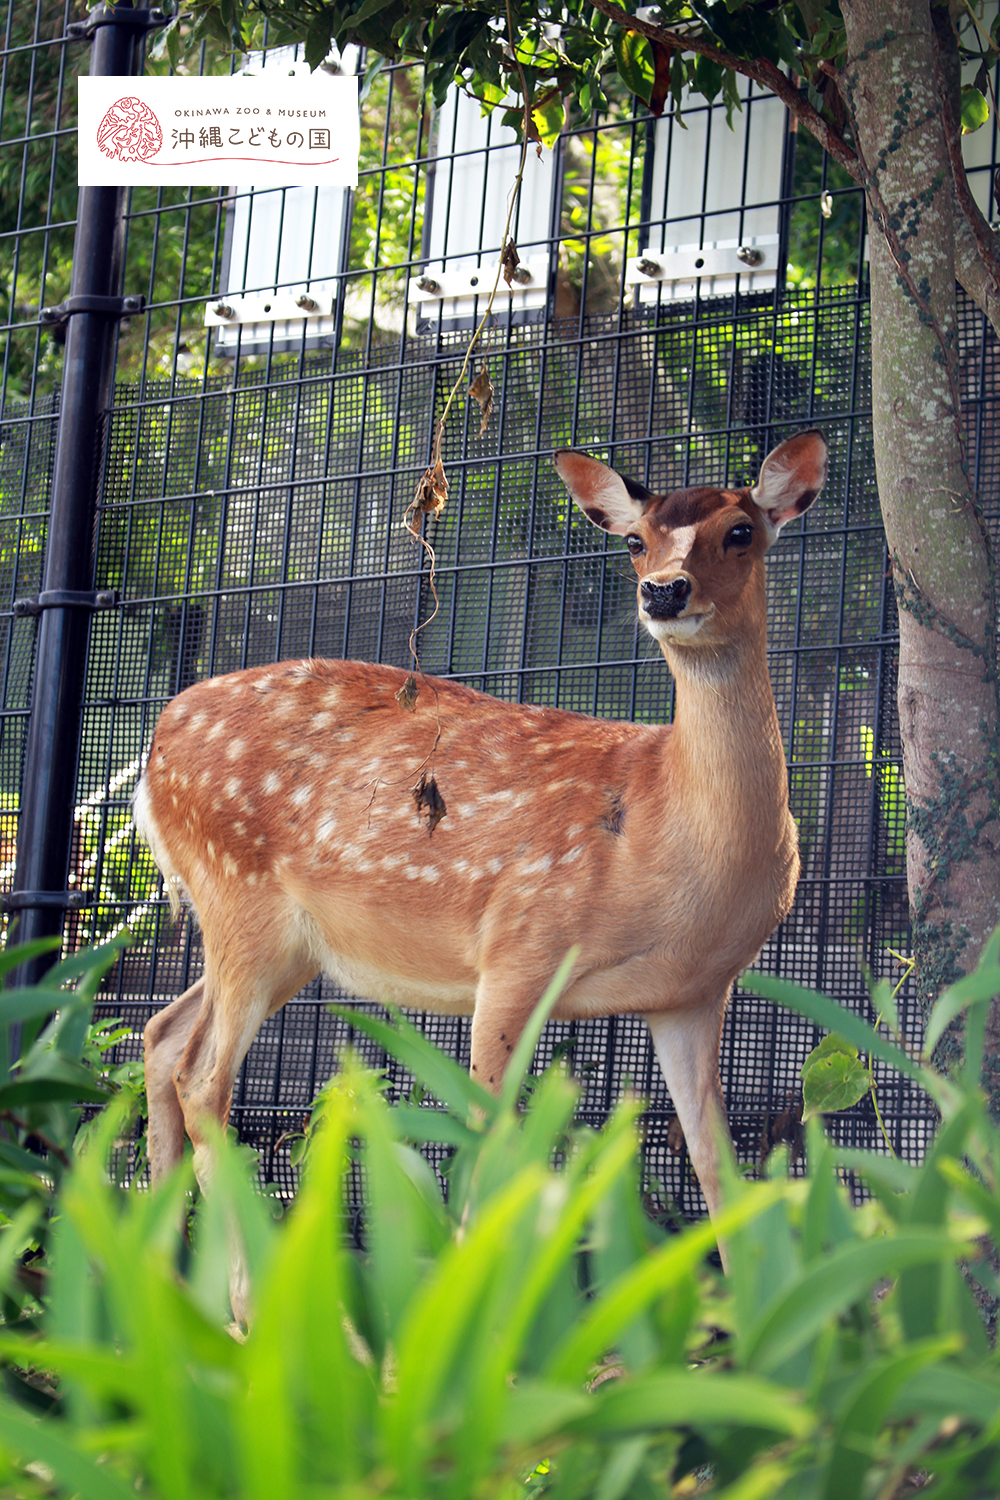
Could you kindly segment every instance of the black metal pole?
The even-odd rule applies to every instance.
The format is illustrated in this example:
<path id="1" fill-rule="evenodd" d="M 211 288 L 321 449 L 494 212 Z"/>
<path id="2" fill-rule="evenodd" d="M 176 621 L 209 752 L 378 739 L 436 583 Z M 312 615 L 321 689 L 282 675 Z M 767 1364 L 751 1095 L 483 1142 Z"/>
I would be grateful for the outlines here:
<path id="1" fill-rule="evenodd" d="M 18 834 L 14 890 L 4 903 L 13 913 L 9 942 L 26 942 L 61 932 L 66 910 L 81 903 L 78 894 L 67 891 L 90 617 L 108 596 L 94 595 L 95 538 L 99 478 L 105 422 L 112 388 L 116 321 L 127 311 L 141 308 L 142 300 L 119 298 L 126 187 L 82 187 L 79 192 L 70 298 L 48 314 L 51 322 L 66 317 L 67 329 L 42 594 L 25 608 L 40 615 Z M 159 17 L 121 5 L 101 8 L 75 30 L 93 36 L 90 75 L 135 75 L 141 62 L 143 34 Z M 11 978 L 15 985 L 34 983 L 56 959 L 48 955 L 23 964 Z"/>

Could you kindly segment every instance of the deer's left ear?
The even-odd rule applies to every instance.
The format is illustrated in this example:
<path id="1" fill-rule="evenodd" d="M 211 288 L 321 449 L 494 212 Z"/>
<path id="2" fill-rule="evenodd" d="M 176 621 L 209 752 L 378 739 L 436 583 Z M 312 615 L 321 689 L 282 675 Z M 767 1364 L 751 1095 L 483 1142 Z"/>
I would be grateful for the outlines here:
<path id="1" fill-rule="evenodd" d="M 795 435 L 775 448 L 764 461 L 758 481 L 751 491 L 752 498 L 762 513 L 773 541 L 784 524 L 800 515 L 813 504 L 826 481 L 829 451 L 825 436 L 816 428 Z"/>
<path id="2" fill-rule="evenodd" d="M 586 454 L 572 450 L 560 450 L 554 454 L 554 464 L 575 503 L 592 523 L 604 530 L 621 535 L 628 535 L 644 515 L 650 503 L 658 498 L 637 482 L 625 478 L 609 467 Z"/>

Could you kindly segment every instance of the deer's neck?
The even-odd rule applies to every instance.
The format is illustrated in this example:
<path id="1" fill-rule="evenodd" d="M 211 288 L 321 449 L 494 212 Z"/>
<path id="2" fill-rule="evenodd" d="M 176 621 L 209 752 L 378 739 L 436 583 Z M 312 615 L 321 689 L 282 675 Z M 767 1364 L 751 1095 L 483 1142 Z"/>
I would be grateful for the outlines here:
<path id="1" fill-rule="evenodd" d="M 764 845 L 782 837 L 788 821 L 787 768 L 767 665 L 765 632 L 762 627 L 758 634 L 743 639 L 728 657 L 710 660 L 692 652 L 665 652 L 676 683 L 676 710 L 668 750 L 671 778 L 681 778 L 692 821 L 702 821 L 717 838 L 721 820 L 757 829 Z"/>

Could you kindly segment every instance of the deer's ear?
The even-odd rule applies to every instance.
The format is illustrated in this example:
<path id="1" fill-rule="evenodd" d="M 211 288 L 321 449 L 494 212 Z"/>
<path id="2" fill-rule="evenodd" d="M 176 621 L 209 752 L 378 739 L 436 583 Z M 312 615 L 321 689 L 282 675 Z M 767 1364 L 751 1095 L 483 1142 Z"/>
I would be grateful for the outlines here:
<path id="1" fill-rule="evenodd" d="M 560 450 L 554 456 L 555 466 L 575 503 L 592 523 L 604 530 L 621 535 L 630 533 L 643 516 L 651 502 L 659 498 L 636 482 L 625 478 L 612 469 L 588 455 L 572 450 Z"/>
<path id="2" fill-rule="evenodd" d="M 813 429 L 795 435 L 775 448 L 764 461 L 758 481 L 751 492 L 754 501 L 763 514 L 773 541 L 784 524 L 802 514 L 812 505 L 825 483 L 828 467 L 828 446 L 823 432 Z"/>

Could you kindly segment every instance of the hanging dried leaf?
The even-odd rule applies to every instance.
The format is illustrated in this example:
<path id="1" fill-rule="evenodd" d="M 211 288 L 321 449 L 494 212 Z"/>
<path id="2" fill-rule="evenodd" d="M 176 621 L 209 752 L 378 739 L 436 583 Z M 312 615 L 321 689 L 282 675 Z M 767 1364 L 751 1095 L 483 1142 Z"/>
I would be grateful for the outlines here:
<path id="1" fill-rule="evenodd" d="M 411 672 L 406 678 L 402 686 L 394 696 L 398 704 L 411 713 L 415 711 L 419 693 L 416 677 Z"/>
<path id="2" fill-rule="evenodd" d="M 504 247 L 501 259 L 503 277 L 508 287 L 512 287 L 515 271 L 520 262 L 516 246 L 512 239 L 508 239 Z"/>
<path id="3" fill-rule="evenodd" d="M 685 1142 L 683 1128 L 676 1116 L 671 1119 L 667 1132 L 667 1146 L 672 1155 L 677 1156 L 683 1151 Z"/>
<path id="4" fill-rule="evenodd" d="M 469 396 L 476 401 L 480 408 L 482 416 L 480 431 L 480 435 L 485 434 L 493 408 L 494 389 L 488 373 L 486 362 L 483 361 L 481 368 L 469 387 Z"/>
<path id="5" fill-rule="evenodd" d="M 433 776 L 428 777 L 425 771 L 413 789 L 414 800 L 418 814 L 427 811 L 429 836 L 432 835 L 437 825 L 447 814 L 446 805 Z"/>
<path id="6" fill-rule="evenodd" d="M 415 535 L 419 534 L 421 518 L 425 515 L 437 516 L 444 509 L 447 502 L 448 484 L 440 457 L 435 463 L 426 470 L 418 483 L 414 497 L 407 513 L 407 520 L 410 529 Z"/>

